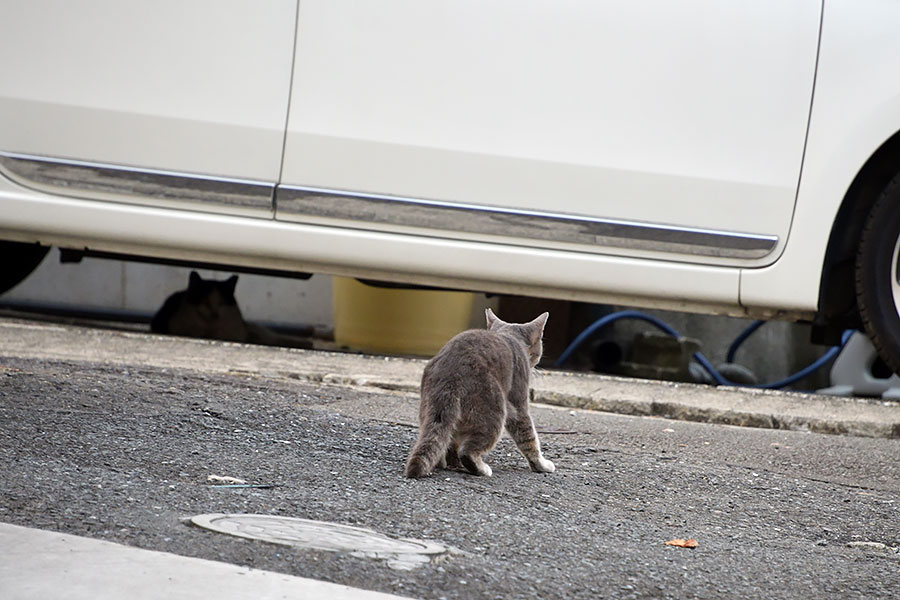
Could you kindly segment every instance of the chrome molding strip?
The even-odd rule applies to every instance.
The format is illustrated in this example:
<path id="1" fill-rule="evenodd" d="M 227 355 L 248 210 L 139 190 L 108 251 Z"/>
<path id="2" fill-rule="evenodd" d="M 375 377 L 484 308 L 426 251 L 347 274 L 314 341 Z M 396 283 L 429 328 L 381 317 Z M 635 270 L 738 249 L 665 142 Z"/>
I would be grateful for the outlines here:
<path id="1" fill-rule="evenodd" d="M 249 180 L 233 179 L 149 169 L 145 169 L 0 151 L 0 172 L 21 185 L 48 192 L 90 198 L 107 197 L 156 204 L 176 202 L 198 203 L 245 209 L 263 209 L 271 215 L 275 184 Z"/>
<path id="2" fill-rule="evenodd" d="M 765 257 L 777 247 L 777 236 L 749 234 L 589 217 L 559 213 L 511 209 L 284 185 L 276 186 L 271 183 L 120 166 L 0 151 L 0 172 L 22 185 L 53 193 L 92 198 L 113 198 L 151 204 L 191 203 L 224 208 L 261 210 L 271 215 L 273 198 L 277 204 L 278 216 L 294 220 L 311 219 L 334 220 L 369 226 L 400 226 L 440 231 L 523 239 L 536 242 L 567 243 L 589 247 L 673 253 L 704 257 L 756 259 Z"/>
<path id="3" fill-rule="evenodd" d="M 277 216 L 299 221 L 304 217 L 347 221 L 366 224 L 404 226 L 449 232 L 460 232 L 600 247 L 685 254 L 696 256 L 745 259 L 758 259 L 770 254 L 778 244 L 778 236 L 748 234 L 587 217 L 557 213 L 480 206 L 293 186 L 279 185 L 276 189 Z"/>

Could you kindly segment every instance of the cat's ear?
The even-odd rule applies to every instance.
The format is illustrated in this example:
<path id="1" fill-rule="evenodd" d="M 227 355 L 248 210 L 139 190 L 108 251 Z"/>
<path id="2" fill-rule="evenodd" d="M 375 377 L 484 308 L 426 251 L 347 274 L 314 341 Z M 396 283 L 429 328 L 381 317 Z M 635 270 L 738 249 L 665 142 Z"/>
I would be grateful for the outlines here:
<path id="1" fill-rule="evenodd" d="M 191 271 L 189 278 L 189 283 L 186 296 L 188 301 L 193 304 L 196 304 L 201 302 L 205 293 L 204 281 L 196 271 Z"/>
<path id="2" fill-rule="evenodd" d="M 487 325 L 487 329 L 491 330 L 502 325 L 506 323 L 500 319 L 494 313 L 491 308 L 486 308 L 485 312 Z"/>
<path id="3" fill-rule="evenodd" d="M 544 312 L 528 324 L 528 325 L 532 332 L 532 338 L 533 342 L 542 338 L 544 329 L 549 316 L 549 312 Z"/>
<path id="4" fill-rule="evenodd" d="M 234 293 L 238 279 L 238 275 L 233 275 L 224 282 L 224 286 L 228 293 L 233 297 Z"/>

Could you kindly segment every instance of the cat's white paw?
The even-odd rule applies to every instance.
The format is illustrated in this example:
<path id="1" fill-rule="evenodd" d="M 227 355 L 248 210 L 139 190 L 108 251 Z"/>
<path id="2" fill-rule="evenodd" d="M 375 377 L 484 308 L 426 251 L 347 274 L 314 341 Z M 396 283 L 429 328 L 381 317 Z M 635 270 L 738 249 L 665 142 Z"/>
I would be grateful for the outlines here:
<path id="1" fill-rule="evenodd" d="M 468 472 L 474 475 L 485 476 L 489 477 L 492 476 L 492 470 L 490 466 L 479 459 L 474 459 L 470 456 L 461 454 L 460 459 L 461 464 L 465 467 Z"/>
<path id="2" fill-rule="evenodd" d="M 535 465 L 535 470 L 538 472 L 551 473 L 555 471 L 555 465 L 550 461 L 542 457 L 540 457 Z"/>

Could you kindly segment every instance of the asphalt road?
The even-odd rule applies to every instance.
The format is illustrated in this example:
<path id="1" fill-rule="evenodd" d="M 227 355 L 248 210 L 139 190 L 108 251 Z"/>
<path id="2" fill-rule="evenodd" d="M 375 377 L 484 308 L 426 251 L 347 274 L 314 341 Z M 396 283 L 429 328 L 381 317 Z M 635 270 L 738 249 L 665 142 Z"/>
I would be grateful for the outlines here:
<path id="1" fill-rule="evenodd" d="M 380 591 L 425 598 L 801 598 L 814 597 L 895 598 L 900 588 L 900 441 L 723 426 L 539 407 L 534 411 L 546 456 L 557 465 L 554 474 L 533 474 L 507 438 L 488 456 L 495 477 L 479 478 L 447 470 L 423 481 L 402 478 L 403 462 L 415 436 L 416 398 L 407 393 L 376 393 L 346 386 L 315 384 L 279 377 L 148 366 L 139 362 L 112 365 L 84 360 L 46 360 L 0 355 L 0 521 L 320 579 Z M 297 549 L 226 536 L 189 525 L 185 519 L 204 513 L 252 513 L 298 517 L 367 527 L 391 535 L 436 541 L 454 550 L 412 570 L 395 570 L 382 561 L 340 553 Z M 222 475 L 274 486 L 268 489 L 211 487 L 208 475 Z M 665 546 L 672 538 L 696 538 L 697 549 Z"/>

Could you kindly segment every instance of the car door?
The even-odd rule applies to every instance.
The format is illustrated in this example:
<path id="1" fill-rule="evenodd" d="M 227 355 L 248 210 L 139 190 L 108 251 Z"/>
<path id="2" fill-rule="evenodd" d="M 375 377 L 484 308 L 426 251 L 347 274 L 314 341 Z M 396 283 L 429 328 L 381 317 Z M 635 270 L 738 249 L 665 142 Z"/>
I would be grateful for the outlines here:
<path id="1" fill-rule="evenodd" d="M 280 219 L 640 257 L 645 256 L 712 264 L 762 265 L 774 261 L 788 233 L 802 161 L 815 69 L 821 7 L 820 0 L 762 1 L 570 0 L 447 0 L 432 2 L 413 0 L 304 0 L 300 7 L 292 96 L 277 214 Z"/>
<path id="2" fill-rule="evenodd" d="M 187 206 L 204 210 L 272 215 L 272 191 L 280 170 L 292 64 L 297 0 L 213 0 L 134 2 L 112 0 L 6 2 L 0 22 L 0 56 L 4 57 L 0 85 L 0 170 L 21 184 L 75 196 L 156 205 Z"/>

